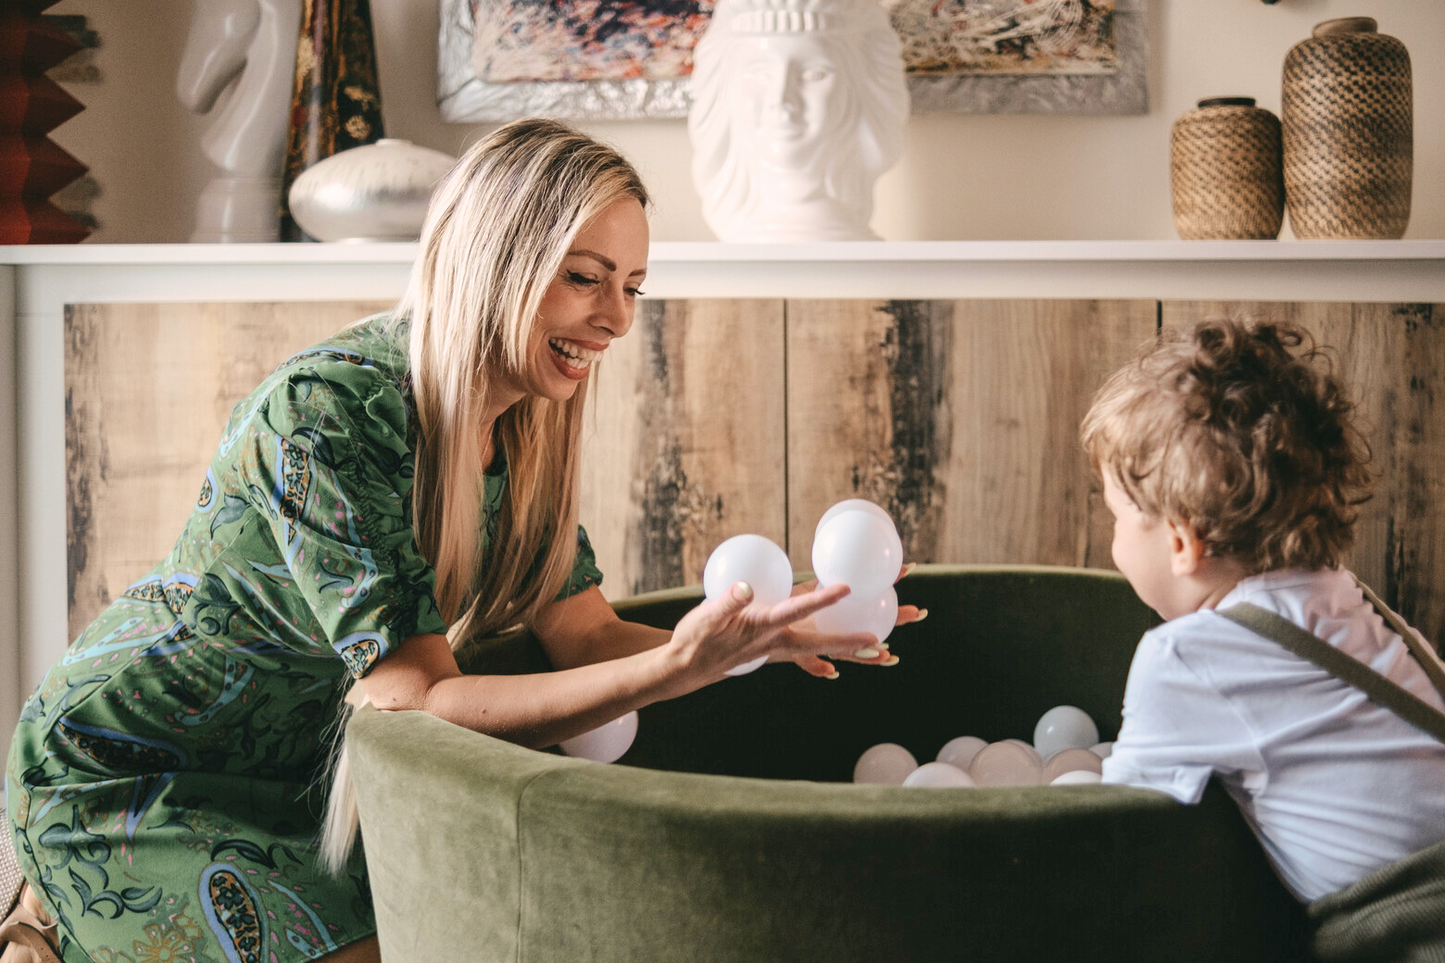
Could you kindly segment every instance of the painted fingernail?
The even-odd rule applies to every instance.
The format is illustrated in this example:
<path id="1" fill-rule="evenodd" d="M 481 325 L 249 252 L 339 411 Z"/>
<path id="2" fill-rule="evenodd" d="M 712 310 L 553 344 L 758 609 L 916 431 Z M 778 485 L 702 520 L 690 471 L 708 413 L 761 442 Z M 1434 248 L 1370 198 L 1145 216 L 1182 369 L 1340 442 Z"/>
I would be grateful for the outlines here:
<path id="1" fill-rule="evenodd" d="M 893 655 L 886 660 L 879 664 L 882 666 L 892 666 L 898 664 L 900 661 L 899 656 Z"/>
<path id="2" fill-rule="evenodd" d="M 876 648 L 886 651 L 890 648 L 889 644 L 885 642 L 880 642 L 876 644 Z"/>
<path id="3" fill-rule="evenodd" d="M 879 650 L 874 648 L 862 648 L 854 652 L 854 658 L 866 660 L 877 658 L 880 654 Z"/>
<path id="4" fill-rule="evenodd" d="M 750 602 L 754 596 L 754 591 L 750 584 L 744 581 L 740 581 L 734 585 L 733 589 L 734 597 L 743 602 Z"/>
<path id="5" fill-rule="evenodd" d="M 917 562 L 909 562 L 904 565 L 900 575 L 899 579 L 905 578 L 916 568 Z"/>
<path id="6" fill-rule="evenodd" d="M 929 613 L 929 609 L 924 608 L 920 609 L 918 615 L 913 620 L 914 623 L 920 622 L 927 618 Z"/>
<path id="7" fill-rule="evenodd" d="M 822 677 L 828 680 L 835 680 L 840 678 L 841 673 L 835 670 L 831 674 Z"/>

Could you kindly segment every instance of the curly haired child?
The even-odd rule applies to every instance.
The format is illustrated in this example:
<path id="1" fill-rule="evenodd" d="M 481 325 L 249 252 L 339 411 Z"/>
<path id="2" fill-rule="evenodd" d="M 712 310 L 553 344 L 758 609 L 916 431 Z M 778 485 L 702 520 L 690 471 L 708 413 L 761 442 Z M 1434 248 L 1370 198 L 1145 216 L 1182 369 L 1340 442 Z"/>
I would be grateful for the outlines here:
<path id="1" fill-rule="evenodd" d="M 1216 777 L 1235 800 L 1283 881 L 1310 908 L 1318 955 L 1376 954 L 1389 942 L 1382 959 L 1405 959 L 1422 944 L 1445 953 L 1445 743 L 1325 669 L 1234 619 L 1245 602 L 1312 635 L 1406 691 L 1429 717 L 1445 711 L 1445 674 L 1434 651 L 1341 567 L 1361 504 L 1370 496 L 1369 448 L 1355 423 L 1354 405 L 1311 337 L 1296 325 L 1209 319 L 1187 333 L 1165 333 L 1100 388 L 1080 432 L 1115 519 L 1113 559 L 1140 597 L 1166 620 L 1139 642 L 1126 686 L 1121 729 L 1102 779 L 1162 791 L 1189 805 L 1198 802 L 1209 779 Z M 1401 907 L 1401 872 L 1416 882 L 1403 917 L 1378 915 Z M 1348 940 L 1330 922 L 1355 912 Z M 1360 929 L 1360 912 L 1375 922 Z"/>

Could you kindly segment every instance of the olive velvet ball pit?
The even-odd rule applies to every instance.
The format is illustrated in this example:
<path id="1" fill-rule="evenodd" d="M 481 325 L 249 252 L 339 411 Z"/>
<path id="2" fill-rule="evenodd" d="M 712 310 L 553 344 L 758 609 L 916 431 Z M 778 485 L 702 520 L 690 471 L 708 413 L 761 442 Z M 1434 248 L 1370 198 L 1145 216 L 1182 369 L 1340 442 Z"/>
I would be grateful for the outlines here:
<path id="1" fill-rule="evenodd" d="M 838 681 L 816 680 L 790 665 L 772 666 L 642 710 L 637 741 L 618 764 L 606 765 L 522 748 L 413 712 L 358 711 L 347 731 L 383 956 L 385 960 L 649 963 L 655 961 L 882 963 L 936 961 L 1280 961 L 1300 958 L 1301 916 L 1229 799 L 1215 785 L 1194 808 L 1146 790 L 1100 785 L 934 789 L 852 785 L 852 766 L 868 745 L 897 741 L 926 762 L 954 735 L 1031 739 L 1038 716 L 1053 705 L 1075 704 L 1096 719 L 1105 740 L 1115 736 L 1132 648 L 1155 619 L 1115 573 L 1068 568 L 921 566 L 898 587 L 901 599 L 930 609 L 927 621 L 898 629 L 889 640 L 902 662 L 888 669 L 844 664 Z M 547 668 L 535 641 L 522 639 L 464 653 L 467 671 L 520 672 Z M 701 598 L 699 589 L 654 593 L 616 603 L 623 617 L 668 627 Z"/>

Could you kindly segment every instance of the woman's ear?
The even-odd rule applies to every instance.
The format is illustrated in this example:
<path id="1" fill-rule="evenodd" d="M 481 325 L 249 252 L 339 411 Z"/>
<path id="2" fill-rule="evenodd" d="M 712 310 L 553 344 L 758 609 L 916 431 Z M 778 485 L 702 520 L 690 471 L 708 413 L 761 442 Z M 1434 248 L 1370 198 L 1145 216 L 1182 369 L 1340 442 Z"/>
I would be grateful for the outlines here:
<path id="1" fill-rule="evenodd" d="M 1205 546 L 1196 529 L 1185 521 L 1169 520 L 1167 524 L 1169 529 L 1171 573 L 1177 577 L 1186 577 L 1196 574 L 1205 555 Z"/>

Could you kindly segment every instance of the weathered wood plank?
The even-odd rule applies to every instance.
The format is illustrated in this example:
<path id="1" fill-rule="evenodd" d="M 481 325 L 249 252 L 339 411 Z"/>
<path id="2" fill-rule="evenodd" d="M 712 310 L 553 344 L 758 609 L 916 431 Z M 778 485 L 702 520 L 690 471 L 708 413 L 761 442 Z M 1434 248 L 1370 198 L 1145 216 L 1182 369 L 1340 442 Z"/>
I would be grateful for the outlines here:
<path id="1" fill-rule="evenodd" d="M 1445 390 L 1441 390 L 1445 369 L 1445 305 L 1363 303 L 1226 302 L 1179 302 L 1162 304 L 1163 324 L 1179 328 L 1211 315 L 1274 317 L 1300 324 L 1336 354 L 1339 371 L 1357 399 L 1362 427 L 1371 445 L 1377 478 L 1374 498 L 1362 508 L 1354 547 L 1345 563 L 1439 647 L 1445 633 L 1445 493 Z"/>
<path id="2" fill-rule="evenodd" d="M 582 513 L 604 574 L 604 593 L 611 599 L 660 588 L 699 583 L 709 553 L 725 538 L 747 531 L 785 542 L 783 302 L 739 300 L 643 301 L 631 335 L 613 344 L 597 375 L 595 401 L 584 438 Z"/>
<path id="3" fill-rule="evenodd" d="M 143 575 L 169 551 L 190 510 L 232 407 L 283 359 L 361 317 L 390 306 L 368 302 L 85 304 L 67 306 L 65 329 L 66 429 L 68 518 L 69 629 L 72 639 L 120 590 Z"/>
<path id="4" fill-rule="evenodd" d="M 1002 562 L 1110 566 L 1108 515 L 1077 439 L 1078 425 L 1097 386 L 1156 331 L 1156 303 L 1151 301 L 792 301 L 788 303 L 789 382 L 788 386 L 790 554 L 797 566 L 808 568 L 815 522 L 830 504 L 845 497 L 866 497 L 884 506 L 898 523 L 910 560 L 938 562 Z"/>

